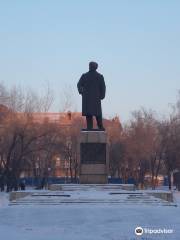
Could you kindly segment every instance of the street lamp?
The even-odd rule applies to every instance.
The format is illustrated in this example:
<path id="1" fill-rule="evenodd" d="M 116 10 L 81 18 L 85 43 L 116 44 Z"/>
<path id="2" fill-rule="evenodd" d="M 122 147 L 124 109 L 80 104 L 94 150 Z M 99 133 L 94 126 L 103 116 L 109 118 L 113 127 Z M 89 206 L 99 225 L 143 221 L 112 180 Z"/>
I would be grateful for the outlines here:
<path id="1" fill-rule="evenodd" d="M 66 142 L 67 152 L 65 161 L 65 165 L 67 180 L 68 178 L 68 170 L 70 167 L 71 155 L 72 145 L 72 141 L 70 135 L 68 138 L 67 136 Z M 65 178 L 65 184 L 66 182 L 66 176 Z"/>
<path id="2" fill-rule="evenodd" d="M 47 178 L 48 182 L 48 188 L 49 186 L 49 177 L 51 169 L 49 166 L 47 170 L 48 170 L 48 180 Z"/>

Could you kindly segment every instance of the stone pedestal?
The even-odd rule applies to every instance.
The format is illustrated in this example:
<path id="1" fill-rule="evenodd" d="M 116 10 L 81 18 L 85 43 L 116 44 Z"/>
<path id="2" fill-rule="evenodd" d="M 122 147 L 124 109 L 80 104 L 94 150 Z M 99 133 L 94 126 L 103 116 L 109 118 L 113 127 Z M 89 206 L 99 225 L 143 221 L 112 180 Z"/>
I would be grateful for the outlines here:
<path id="1" fill-rule="evenodd" d="M 83 131 L 81 132 L 80 141 L 80 146 L 79 150 L 80 164 L 79 179 L 81 184 L 104 184 L 108 182 L 108 164 L 109 166 L 108 151 L 107 136 L 106 132 L 102 131 Z"/>

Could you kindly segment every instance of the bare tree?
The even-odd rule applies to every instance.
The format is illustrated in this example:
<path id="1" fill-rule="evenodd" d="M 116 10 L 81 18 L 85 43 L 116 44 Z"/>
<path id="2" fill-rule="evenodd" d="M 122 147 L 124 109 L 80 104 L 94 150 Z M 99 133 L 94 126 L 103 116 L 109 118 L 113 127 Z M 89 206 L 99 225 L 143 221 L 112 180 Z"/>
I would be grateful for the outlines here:
<path id="1" fill-rule="evenodd" d="M 16 190 L 18 187 L 18 180 L 20 176 L 22 171 L 24 171 L 26 165 L 30 164 L 29 162 L 29 158 L 33 153 L 38 152 L 43 150 L 49 153 L 48 148 L 50 146 L 45 139 L 48 136 L 52 135 L 52 128 L 45 127 L 41 124 L 39 125 L 33 121 L 32 116 L 34 112 L 41 109 L 44 110 L 49 108 L 52 102 L 52 98 L 50 96 L 50 90 L 48 86 L 47 94 L 40 98 L 36 93 L 31 90 L 27 92 L 23 92 L 21 88 L 14 87 L 8 91 L 4 88 L 1 88 L 2 95 L 7 97 L 6 103 L 8 111 L 5 117 L 1 121 L 1 146 L 0 150 L 1 154 L 0 167 L 2 177 L 0 178 L 6 179 L 7 187 L 7 192 L 13 188 Z"/>
<path id="2" fill-rule="evenodd" d="M 65 85 L 62 89 L 60 93 L 60 106 L 59 111 L 62 112 L 66 112 L 70 111 L 73 112 L 75 108 L 75 102 L 73 93 L 73 89 L 72 86 L 68 85 Z"/>

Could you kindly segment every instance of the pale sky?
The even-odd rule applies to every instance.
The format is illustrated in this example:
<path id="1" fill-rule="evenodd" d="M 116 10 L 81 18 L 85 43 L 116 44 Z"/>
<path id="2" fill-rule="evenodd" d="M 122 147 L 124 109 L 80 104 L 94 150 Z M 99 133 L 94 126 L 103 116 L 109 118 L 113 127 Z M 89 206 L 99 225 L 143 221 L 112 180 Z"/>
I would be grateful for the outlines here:
<path id="1" fill-rule="evenodd" d="M 24 88 L 31 87 L 40 92 L 42 88 L 48 81 L 55 94 L 55 103 L 52 111 L 58 111 L 62 89 L 66 86 L 71 86 L 75 109 L 81 112 L 81 98 L 77 93 L 76 85 L 82 73 L 88 71 L 88 62 L 92 60 L 99 62 L 99 70 L 104 76 L 107 87 L 107 95 L 103 103 L 103 112 L 105 116 L 112 116 L 118 114 L 123 121 L 129 119 L 131 111 L 138 109 L 142 106 L 156 110 L 160 114 L 167 114 L 169 110 L 168 104 L 176 101 L 177 93 L 180 86 L 180 1 L 161 0 L 157 1 L 133 0 L 110 0 L 33 0 L 29 1 L 19 0 L 0 0 L 0 80 L 10 86 L 19 85 Z"/>

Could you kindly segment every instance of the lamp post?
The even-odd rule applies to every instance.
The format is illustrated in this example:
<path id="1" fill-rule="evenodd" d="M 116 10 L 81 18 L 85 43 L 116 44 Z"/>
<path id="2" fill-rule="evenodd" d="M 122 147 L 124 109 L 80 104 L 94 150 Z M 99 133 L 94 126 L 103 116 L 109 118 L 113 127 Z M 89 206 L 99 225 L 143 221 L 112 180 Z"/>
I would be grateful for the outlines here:
<path id="1" fill-rule="evenodd" d="M 37 186 L 39 186 L 39 165 L 38 160 L 39 162 L 39 158 L 38 156 L 37 161 L 35 164 L 35 175 L 37 182 Z M 35 185 L 36 185 L 36 184 L 35 183 Z"/>
<path id="2" fill-rule="evenodd" d="M 66 142 L 67 152 L 65 161 L 65 165 L 67 180 L 69 176 L 68 175 L 68 169 L 71 168 L 71 157 L 72 143 L 70 135 L 68 138 L 67 136 Z M 66 177 L 65 179 L 65 184 L 66 182 Z M 71 172 L 71 169 L 70 170 Z"/>
<path id="3" fill-rule="evenodd" d="M 141 172 L 141 167 L 139 165 L 137 169 L 138 175 L 138 189 L 142 187 L 141 184 L 141 174 L 140 176 Z"/>
<path id="4" fill-rule="evenodd" d="M 47 184 L 49 188 L 49 177 L 51 170 L 51 168 L 49 166 L 47 170 L 48 170 L 48 177 L 47 181 L 48 179 Z"/>

